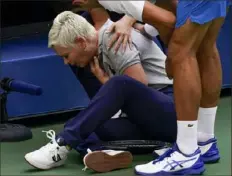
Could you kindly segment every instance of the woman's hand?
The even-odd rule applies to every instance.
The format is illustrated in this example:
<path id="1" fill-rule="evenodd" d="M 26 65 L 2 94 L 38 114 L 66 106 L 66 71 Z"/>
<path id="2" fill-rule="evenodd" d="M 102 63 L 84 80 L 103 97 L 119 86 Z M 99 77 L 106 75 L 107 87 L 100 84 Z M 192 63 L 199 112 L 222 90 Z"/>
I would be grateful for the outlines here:
<path id="1" fill-rule="evenodd" d="M 93 61 L 90 63 L 91 72 L 96 76 L 99 81 L 103 84 L 109 80 L 110 78 L 106 72 L 100 67 L 99 62 L 97 57 L 94 57 Z"/>
<path id="2" fill-rule="evenodd" d="M 112 24 L 110 28 L 108 30 L 109 33 L 114 32 L 114 34 L 108 44 L 108 49 L 111 49 L 114 44 L 115 44 L 114 52 L 117 53 L 117 52 L 122 44 L 123 49 L 124 53 L 127 47 L 127 45 L 131 46 L 132 42 L 131 37 L 131 32 L 133 24 L 137 21 L 133 18 L 125 15 L 123 18 L 116 22 Z"/>

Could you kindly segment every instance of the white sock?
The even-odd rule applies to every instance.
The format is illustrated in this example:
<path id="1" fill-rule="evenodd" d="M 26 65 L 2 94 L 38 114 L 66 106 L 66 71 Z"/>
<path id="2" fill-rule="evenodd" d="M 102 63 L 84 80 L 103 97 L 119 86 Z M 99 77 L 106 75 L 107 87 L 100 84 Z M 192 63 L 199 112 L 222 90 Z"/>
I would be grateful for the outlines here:
<path id="1" fill-rule="evenodd" d="M 200 106 L 198 114 L 198 142 L 204 142 L 214 137 L 214 127 L 216 115 L 217 109 L 217 107 L 209 108 L 201 108 Z"/>
<path id="2" fill-rule="evenodd" d="M 192 154 L 196 151 L 198 147 L 197 142 L 197 121 L 177 121 L 178 130 L 177 135 L 177 144 L 181 152 L 182 152 L 185 154 Z"/>

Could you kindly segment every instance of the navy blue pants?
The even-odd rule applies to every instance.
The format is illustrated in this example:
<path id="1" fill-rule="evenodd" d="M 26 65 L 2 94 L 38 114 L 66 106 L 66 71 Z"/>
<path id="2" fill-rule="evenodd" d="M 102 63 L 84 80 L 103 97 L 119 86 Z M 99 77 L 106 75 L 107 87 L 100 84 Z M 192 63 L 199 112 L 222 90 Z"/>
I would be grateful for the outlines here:
<path id="1" fill-rule="evenodd" d="M 93 149 L 95 144 L 101 140 L 105 141 L 114 140 L 144 139 L 157 140 L 169 142 L 175 142 L 177 133 L 176 114 L 172 97 L 148 87 L 137 81 L 127 76 L 116 76 L 111 79 L 105 84 L 100 89 L 90 102 L 89 106 L 85 110 L 81 111 L 78 115 L 71 119 L 65 124 L 64 129 L 58 136 L 63 138 L 67 144 L 81 153 L 85 153 L 87 148 Z M 129 116 L 127 118 L 111 119 L 111 117 L 120 109 Z"/>

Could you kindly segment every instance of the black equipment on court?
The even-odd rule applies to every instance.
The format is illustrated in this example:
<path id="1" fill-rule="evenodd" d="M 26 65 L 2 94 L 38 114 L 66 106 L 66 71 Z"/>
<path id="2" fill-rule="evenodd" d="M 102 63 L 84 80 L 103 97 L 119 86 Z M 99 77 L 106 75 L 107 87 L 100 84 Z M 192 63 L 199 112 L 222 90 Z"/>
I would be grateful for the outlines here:
<path id="1" fill-rule="evenodd" d="M 4 91 L 0 93 L 0 100 L 1 104 L 0 105 L 1 110 L 0 115 L 0 142 L 17 142 L 27 140 L 32 138 L 32 133 L 30 129 L 23 125 L 8 123 L 8 115 L 6 106 L 7 102 L 7 95 L 11 92 L 13 91 L 22 93 L 26 93 L 32 95 L 41 95 L 42 91 L 42 89 L 38 86 L 27 83 L 21 81 L 17 81 L 13 79 L 7 78 L 3 78 L 0 82 L 0 87 Z"/>
<path id="2" fill-rule="evenodd" d="M 2 89 L 8 92 L 11 91 L 22 93 L 24 93 L 32 95 L 37 95 L 37 96 L 42 94 L 42 90 L 41 87 L 31 84 L 21 81 L 8 78 L 5 78 L 1 80 L 0 84 Z"/>
<path id="3" fill-rule="evenodd" d="M 103 142 L 102 145 L 104 149 L 109 150 L 120 150 L 129 151 L 133 154 L 144 154 L 151 153 L 155 150 L 159 150 L 164 148 L 171 147 L 172 144 L 170 143 L 160 141 L 150 140 L 122 140 L 120 141 L 115 141 Z"/>

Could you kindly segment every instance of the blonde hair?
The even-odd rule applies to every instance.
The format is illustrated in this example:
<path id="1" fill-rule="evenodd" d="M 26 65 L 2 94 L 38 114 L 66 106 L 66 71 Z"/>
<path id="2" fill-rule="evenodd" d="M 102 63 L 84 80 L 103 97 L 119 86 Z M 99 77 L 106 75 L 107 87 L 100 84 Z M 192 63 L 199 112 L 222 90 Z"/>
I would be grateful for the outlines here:
<path id="1" fill-rule="evenodd" d="M 54 46 L 54 45 L 58 45 L 64 47 L 66 47 L 73 46 L 74 42 L 77 37 L 82 37 L 86 38 L 93 37 L 97 34 L 95 29 L 85 18 L 70 11 L 65 11 L 57 15 L 53 22 L 53 24 L 49 32 L 48 41 L 48 47 L 50 48 Z"/>

